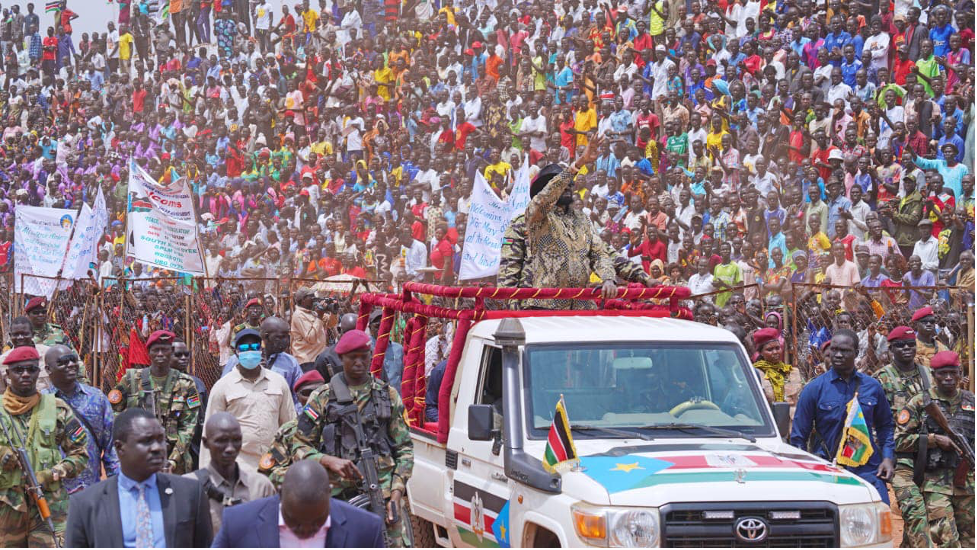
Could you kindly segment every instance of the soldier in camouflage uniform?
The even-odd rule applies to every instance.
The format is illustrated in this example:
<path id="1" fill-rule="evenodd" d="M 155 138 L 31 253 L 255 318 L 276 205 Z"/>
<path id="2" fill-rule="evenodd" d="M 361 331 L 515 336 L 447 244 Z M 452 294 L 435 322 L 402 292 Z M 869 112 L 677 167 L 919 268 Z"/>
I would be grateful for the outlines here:
<path id="1" fill-rule="evenodd" d="M 606 299 L 616 295 L 615 272 L 611 259 L 606 250 L 606 245 L 594 230 L 588 218 L 572 208 L 573 194 L 573 179 L 581 167 L 596 160 L 603 139 L 597 138 L 590 142 L 581 156 L 566 171 L 555 163 L 543 168 L 532 183 L 530 190 L 531 199 L 525 213 L 525 242 L 521 273 L 522 287 L 541 287 L 575 288 L 589 286 L 591 273 L 595 273 L 603 282 L 602 294 Z M 592 309 L 597 306 L 591 301 L 579 302 L 568 300 L 544 300 L 526 299 L 520 307 L 531 309 Z M 512 246 L 504 244 L 503 257 L 507 249 L 510 254 L 514 251 Z"/>
<path id="2" fill-rule="evenodd" d="M 42 297 L 35 297 L 28 301 L 25 307 L 25 313 L 29 318 L 31 322 L 33 331 L 33 339 L 36 344 L 42 344 L 49 347 L 55 345 L 64 345 L 72 348 L 71 343 L 61 327 L 55 324 L 47 322 L 48 312 L 48 303 L 46 298 Z"/>
<path id="3" fill-rule="evenodd" d="M 190 447 L 200 414 L 201 401 L 193 379 L 189 376 L 171 368 L 174 334 L 168 331 L 156 331 L 147 339 L 147 346 L 152 366 L 141 369 L 129 369 L 123 378 L 107 396 L 116 414 L 135 406 L 153 412 L 164 428 L 167 440 L 168 464 L 167 473 L 181 475 L 192 471 L 192 457 Z"/>
<path id="4" fill-rule="evenodd" d="M 295 442 L 294 437 L 298 424 L 298 419 L 286 422 L 279 428 L 272 444 L 265 455 L 259 461 L 259 472 L 267 476 L 278 491 L 280 489 L 285 473 L 292 462 L 291 450 Z"/>
<path id="5" fill-rule="evenodd" d="M 917 333 L 916 350 L 916 362 L 924 366 L 929 367 L 931 358 L 938 352 L 945 351 L 949 349 L 945 344 L 936 337 L 936 318 L 933 310 L 931 306 L 926 306 L 915 311 L 912 318 Z"/>
<path id="6" fill-rule="evenodd" d="M 953 441 L 924 409 L 932 401 L 941 409 L 951 429 L 963 436 L 972 453 L 975 433 L 974 394 L 957 388 L 961 378 L 958 354 L 946 350 L 933 356 L 930 363 L 935 386 L 912 398 L 897 417 L 895 438 L 896 452 L 915 452 L 924 444 L 926 453 L 926 469 L 921 487 L 930 524 L 930 534 L 933 544 L 942 547 L 975 547 L 974 519 L 974 465 L 967 465 Z M 961 480 L 954 479 L 959 469 L 965 476 Z"/>
<path id="7" fill-rule="evenodd" d="M 366 440 L 376 454 L 378 476 L 387 505 L 386 527 L 389 545 L 396 547 L 405 546 L 403 523 L 405 518 L 400 506 L 413 466 L 413 448 L 404 416 L 404 406 L 397 391 L 384 382 L 370 375 L 371 339 L 364 331 L 350 330 L 341 337 L 335 348 L 343 363 L 343 370 L 311 395 L 305 408 L 299 416 L 288 455 L 293 463 L 305 459 L 317 460 L 329 470 L 333 479 L 332 496 L 345 501 L 362 494 L 362 467 L 354 425 L 359 422 Z M 345 412 L 344 403 L 355 403 L 356 411 Z M 396 515 L 397 521 L 390 521 Z"/>
<path id="8" fill-rule="evenodd" d="M 524 214 L 520 214 L 511 221 L 504 235 L 502 246 L 500 267 L 497 278 L 497 286 L 507 288 L 530 287 L 523 279 L 523 269 L 526 257 L 526 223 Z M 600 241 L 604 246 L 605 252 L 610 259 L 617 277 L 628 282 L 636 282 L 650 287 L 659 283 L 654 279 L 637 264 L 621 256 L 606 243 Z M 518 307 L 518 302 L 514 301 L 506 302 L 513 308 Z"/>
<path id="9" fill-rule="evenodd" d="M 264 309 L 259 298 L 252 298 L 246 303 L 245 307 L 246 317 L 245 321 L 234 326 L 231 331 L 230 340 L 232 343 L 236 341 L 237 334 L 246 329 L 251 329 L 260 332 L 260 326 L 264 316 Z"/>
<path id="10" fill-rule="evenodd" d="M 0 430 L 0 547 L 55 547 L 55 537 L 63 546 L 68 504 L 68 495 L 62 484 L 62 480 L 76 477 L 86 469 L 88 464 L 87 440 L 88 434 L 67 404 L 51 394 L 38 394 L 36 384 L 39 373 L 39 356 L 33 347 L 20 347 L 13 350 L 3 361 L 7 367 L 10 386 L 3 395 L 3 404 L 0 408 L 0 422 L 5 430 Z M 48 502 L 55 533 L 52 533 L 40 514 L 36 505 L 25 493 L 26 481 L 14 448 L 25 445 L 29 461 Z"/>
<path id="11" fill-rule="evenodd" d="M 892 357 L 892 363 L 878 371 L 873 375 L 881 384 L 892 410 L 893 418 L 897 418 L 911 398 L 930 388 L 933 384 L 929 369 L 915 362 L 916 346 L 916 333 L 908 326 L 897 326 L 890 331 L 887 339 Z M 892 482 L 892 486 L 904 524 L 902 546 L 919 548 L 932 546 L 924 500 L 915 476 L 916 452 L 896 452 L 896 465 Z M 922 473 L 924 464 L 919 464 L 919 472 Z"/>

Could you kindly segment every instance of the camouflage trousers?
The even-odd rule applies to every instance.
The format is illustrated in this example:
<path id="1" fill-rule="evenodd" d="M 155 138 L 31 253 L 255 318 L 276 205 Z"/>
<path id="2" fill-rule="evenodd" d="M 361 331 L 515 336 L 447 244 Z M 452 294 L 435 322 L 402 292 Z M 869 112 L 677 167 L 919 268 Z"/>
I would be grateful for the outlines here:
<path id="1" fill-rule="evenodd" d="M 897 466 L 891 483 L 897 505 L 904 523 L 902 547 L 924 548 L 933 546 L 929 531 L 929 523 L 927 519 L 926 506 L 920 488 L 913 482 L 913 471 L 903 466 Z"/>
<path id="2" fill-rule="evenodd" d="M 32 505 L 29 513 L 19 512 L 8 506 L 0 504 L 0 548 L 56 548 L 55 536 L 60 547 L 64 547 L 64 537 L 67 517 L 66 508 L 67 500 L 65 505 L 58 507 L 52 504 L 51 509 L 51 516 L 55 529 L 55 534 L 52 534 L 45 521 L 41 518 L 37 508 Z"/>
<path id="3" fill-rule="evenodd" d="M 386 536 L 388 541 L 388 547 L 397 548 L 405 548 L 410 547 L 409 543 L 406 539 L 406 535 L 403 528 L 403 523 L 405 519 L 401 513 L 396 523 L 390 524 L 385 521 L 384 522 L 386 529 Z"/>
<path id="4" fill-rule="evenodd" d="M 953 548 L 973 548 L 975 544 L 974 516 L 974 495 L 948 495 L 940 493 L 927 492 L 923 493 L 930 524 L 930 534 L 934 545 L 938 547 Z"/>

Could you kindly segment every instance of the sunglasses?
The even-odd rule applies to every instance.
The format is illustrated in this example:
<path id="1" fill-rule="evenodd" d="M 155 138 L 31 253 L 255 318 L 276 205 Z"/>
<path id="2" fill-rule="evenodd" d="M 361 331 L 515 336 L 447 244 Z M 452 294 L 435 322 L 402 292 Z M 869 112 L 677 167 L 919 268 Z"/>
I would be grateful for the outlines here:
<path id="1" fill-rule="evenodd" d="M 261 347 L 261 342 L 255 343 L 249 343 L 241 344 L 237 345 L 237 350 L 241 352 L 250 351 L 260 351 Z"/>
<path id="2" fill-rule="evenodd" d="M 894 342 L 890 344 L 890 348 L 901 348 L 916 347 L 916 344 L 913 340 L 912 342 L 908 341 L 902 342 Z"/>
<path id="3" fill-rule="evenodd" d="M 66 366 L 77 362 L 79 359 L 77 355 L 68 355 L 60 357 L 57 361 L 57 366 Z"/>

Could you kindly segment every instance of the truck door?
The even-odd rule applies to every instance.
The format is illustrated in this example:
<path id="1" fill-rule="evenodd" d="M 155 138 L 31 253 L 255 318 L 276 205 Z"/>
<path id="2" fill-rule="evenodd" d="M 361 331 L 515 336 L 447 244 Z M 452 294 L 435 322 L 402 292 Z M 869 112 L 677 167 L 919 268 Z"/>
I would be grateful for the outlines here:
<path id="1" fill-rule="evenodd" d="M 461 403 L 467 408 L 466 400 L 460 399 L 447 445 L 448 452 L 458 452 L 457 468 L 452 483 L 452 502 L 448 504 L 453 513 L 448 515 L 453 519 L 451 539 L 458 546 L 490 547 L 498 545 L 498 538 L 508 536 L 497 531 L 502 528 L 502 522 L 495 526 L 496 519 L 508 501 L 510 493 L 509 483 L 504 473 L 501 439 L 502 399 L 502 357 L 501 348 L 487 345 L 483 348 L 477 386 L 471 403 L 493 405 L 496 409 L 495 425 L 500 434 L 497 441 L 471 441 L 467 435 L 467 410 L 462 410 Z"/>

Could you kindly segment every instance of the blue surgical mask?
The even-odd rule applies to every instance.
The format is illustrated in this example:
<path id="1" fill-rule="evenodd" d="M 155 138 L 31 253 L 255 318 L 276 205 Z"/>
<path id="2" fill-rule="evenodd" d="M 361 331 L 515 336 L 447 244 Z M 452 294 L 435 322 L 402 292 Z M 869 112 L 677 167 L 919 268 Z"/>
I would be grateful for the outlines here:
<path id="1" fill-rule="evenodd" d="M 239 363 L 246 369 L 251 370 L 258 367 L 262 359 L 262 351 L 245 351 L 238 354 Z"/>

